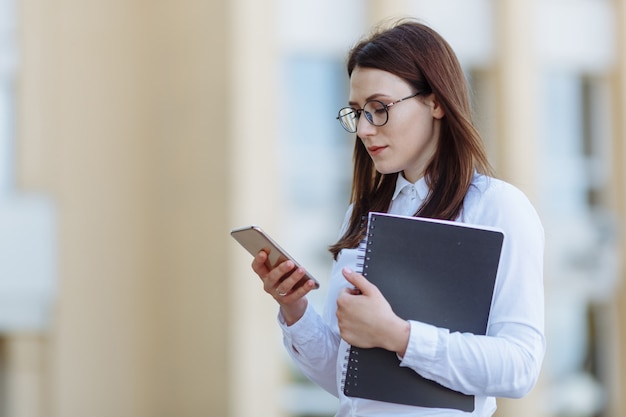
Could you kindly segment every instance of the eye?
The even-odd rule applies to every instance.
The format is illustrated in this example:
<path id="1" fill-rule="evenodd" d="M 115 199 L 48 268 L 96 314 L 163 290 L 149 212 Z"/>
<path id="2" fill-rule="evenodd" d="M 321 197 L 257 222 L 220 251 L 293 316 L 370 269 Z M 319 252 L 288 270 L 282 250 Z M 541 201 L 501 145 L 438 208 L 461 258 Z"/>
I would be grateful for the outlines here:
<path id="1" fill-rule="evenodd" d="M 382 114 L 386 112 L 386 107 L 382 102 L 378 101 L 372 101 L 368 103 L 367 104 L 367 110 L 372 113 L 378 114 Z"/>

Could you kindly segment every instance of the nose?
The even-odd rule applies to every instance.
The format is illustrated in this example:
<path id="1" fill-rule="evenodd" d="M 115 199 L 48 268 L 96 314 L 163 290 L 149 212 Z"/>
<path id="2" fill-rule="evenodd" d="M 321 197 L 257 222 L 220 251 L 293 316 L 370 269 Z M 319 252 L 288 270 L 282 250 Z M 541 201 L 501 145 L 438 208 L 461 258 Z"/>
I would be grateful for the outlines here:
<path id="1" fill-rule="evenodd" d="M 372 125 L 366 118 L 362 113 L 357 122 L 357 136 L 361 137 L 361 138 L 365 137 L 370 136 L 376 133 L 376 126 Z"/>

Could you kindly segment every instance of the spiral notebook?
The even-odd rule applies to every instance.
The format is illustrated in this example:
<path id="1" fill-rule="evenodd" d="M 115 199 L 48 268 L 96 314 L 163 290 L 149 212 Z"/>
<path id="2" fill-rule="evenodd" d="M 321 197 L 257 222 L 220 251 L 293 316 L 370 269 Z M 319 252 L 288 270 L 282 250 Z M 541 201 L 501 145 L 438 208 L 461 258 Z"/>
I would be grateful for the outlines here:
<path id="1" fill-rule="evenodd" d="M 366 238 L 361 246 L 363 260 L 362 271 L 364 276 L 378 287 L 397 315 L 407 320 L 416 320 L 458 332 L 485 334 L 504 235 L 500 230 L 453 222 L 372 212 L 369 216 Z M 469 412 L 474 411 L 474 397 L 454 391 L 421 376 L 410 368 L 402 367 L 396 353 L 379 348 L 364 348 L 350 347 L 345 374 L 344 393 L 348 396 L 416 406 L 457 409 Z"/>

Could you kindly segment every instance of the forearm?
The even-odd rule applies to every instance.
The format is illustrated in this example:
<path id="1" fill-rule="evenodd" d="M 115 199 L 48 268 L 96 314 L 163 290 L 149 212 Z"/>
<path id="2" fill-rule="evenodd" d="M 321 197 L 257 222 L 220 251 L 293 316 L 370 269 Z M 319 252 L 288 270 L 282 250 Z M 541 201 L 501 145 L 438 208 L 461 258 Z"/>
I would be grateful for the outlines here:
<path id="1" fill-rule="evenodd" d="M 439 329 L 419 323 L 412 323 L 412 334 L 406 354 L 400 364 L 411 368 L 426 378 L 431 379 L 449 388 L 471 395 L 518 398 L 527 394 L 535 384 L 539 374 L 545 348 L 543 335 L 533 328 L 519 324 L 508 324 L 501 326 L 494 326 L 494 332 L 489 336 L 480 336 L 468 334 L 450 333 L 444 329 Z"/>
<path id="2" fill-rule="evenodd" d="M 307 308 L 308 304 L 308 300 L 306 298 L 302 298 L 295 303 L 288 305 L 281 305 L 280 310 L 280 315 L 284 321 L 287 326 L 291 326 L 301 319 L 305 312 Z"/>

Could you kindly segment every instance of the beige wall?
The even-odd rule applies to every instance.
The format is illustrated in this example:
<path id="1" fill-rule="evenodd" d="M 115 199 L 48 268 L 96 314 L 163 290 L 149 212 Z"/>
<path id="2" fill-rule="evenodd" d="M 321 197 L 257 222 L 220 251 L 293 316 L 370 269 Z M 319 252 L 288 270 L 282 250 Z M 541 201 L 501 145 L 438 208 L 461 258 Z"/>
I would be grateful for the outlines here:
<path id="1" fill-rule="evenodd" d="M 229 281 L 228 248 L 222 238 L 230 200 L 228 185 L 229 123 L 229 13 L 224 2 L 146 2 L 120 0 L 52 2 L 25 0 L 20 3 L 21 50 L 22 60 L 19 83 L 19 177 L 21 188 L 46 192 L 53 198 L 58 208 L 59 272 L 58 302 L 50 334 L 42 343 L 50 369 L 43 378 L 47 405 L 41 415 L 60 416 L 172 416 L 229 415 L 228 379 L 229 329 L 232 325 L 226 312 Z"/>
<path id="2" fill-rule="evenodd" d="M 22 0 L 20 10 L 22 64 L 18 86 L 19 116 L 19 187 L 49 194 L 58 206 L 59 286 L 53 326 L 48 334 L 30 341 L 29 346 L 44 357 L 36 383 L 19 385 L 21 392 L 41 399 L 40 414 L 31 414 L 25 407 L 11 417 L 41 416 L 275 416 L 279 415 L 278 385 L 283 375 L 275 318 L 275 304 L 268 302 L 249 269 L 250 259 L 229 239 L 228 230 L 247 221 L 271 222 L 273 205 L 272 177 L 275 58 L 271 3 L 246 0 L 227 2 L 176 1 L 151 3 L 121 0 L 48 2 L 37 0 Z"/>
<path id="3" fill-rule="evenodd" d="M 278 185 L 277 148 L 278 124 L 281 112 L 277 83 L 280 78 L 277 47 L 277 1 L 237 0 L 228 2 L 231 9 L 230 32 L 232 36 L 231 50 L 232 70 L 230 74 L 229 116 L 233 135 L 229 138 L 228 169 L 228 183 L 231 188 L 228 222 L 222 224 L 219 233 L 229 241 L 224 243 L 230 250 L 230 275 L 224 278 L 230 281 L 227 312 L 231 328 L 229 343 L 231 381 L 229 388 L 231 416 L 242 417 L 252 416 L 281 417 L 280 391 L 287 374 L 279 330 L 276 323 L 277 303 L 263 292 L 260 280 L 250 269 L 251 257 L 226 234 L 231 228 L 252 224 L 262 225 L 267 230 L 277 230 L 276 226 L 283 215 L 279 197 L 281 190 Z"/>
<path id="4" fill-rule="evenodd" d="M 538 134 L 539 112 L 536 104 L 539 93 L 540 70 L 536 47 L 527 28 L 536 26 L 536 1 L 501 0 L 494 3 L 494 32 L 498 34 L 495 38 L 495 57 L 494 72 L 496 83 L 496 114 L 492 116 L 497 122 L 497 146 L 496 160 L 499 176 L 521 188 L 536 205 L 535 197 L 538 186 L 535 175 L 536 169 L 529 168 L 537 166 L 537 156 L 536 143 Z"/>

